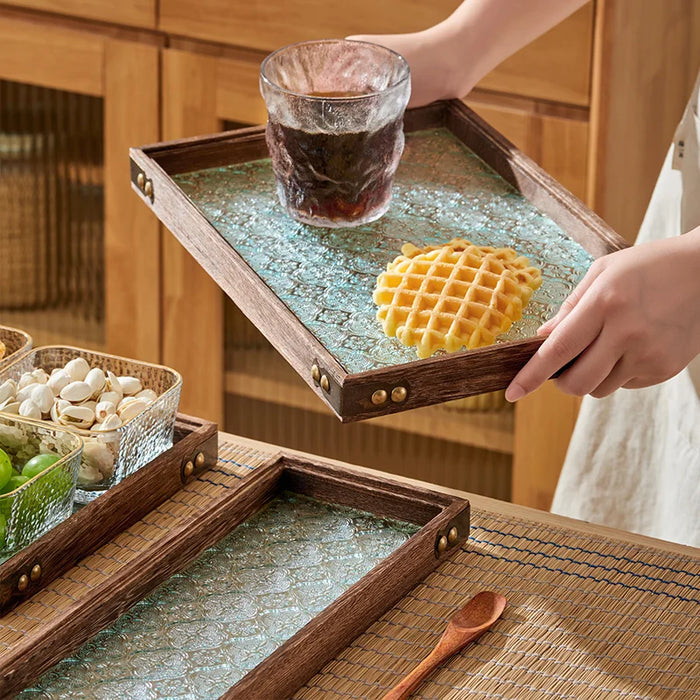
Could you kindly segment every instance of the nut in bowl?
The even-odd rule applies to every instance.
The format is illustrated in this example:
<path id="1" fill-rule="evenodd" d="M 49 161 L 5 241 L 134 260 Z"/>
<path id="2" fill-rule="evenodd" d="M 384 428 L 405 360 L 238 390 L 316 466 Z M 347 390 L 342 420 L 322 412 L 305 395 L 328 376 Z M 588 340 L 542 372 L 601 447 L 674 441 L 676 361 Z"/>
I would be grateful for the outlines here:
<path id="1" fill-rule="evenodd" d="M 57 426 L 0 414 L 0 561 L 30 543 L 71 514 L 83 444 L 81 438 L 73 433 Z"/>
<path id="2" fill-rule="evenodd" d="M 67 346 L 47 346 L 33 350 L 0 373 L 0 413 L 16 414 L 36 420 L 51 421 L 79 435 L 84 443 L 76 496 L 78 502 L 86 503 L 172 446 L 175 421 L 181 388 L 181 378 L 178 372 L 166 367 Z"/>

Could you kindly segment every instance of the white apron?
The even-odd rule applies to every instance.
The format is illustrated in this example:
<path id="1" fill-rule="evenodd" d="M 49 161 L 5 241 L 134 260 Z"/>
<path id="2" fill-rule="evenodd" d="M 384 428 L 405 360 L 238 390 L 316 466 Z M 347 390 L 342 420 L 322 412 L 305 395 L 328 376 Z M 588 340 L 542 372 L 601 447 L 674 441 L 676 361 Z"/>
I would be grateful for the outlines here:
<path id="1" fill-rule="evenodd" d="M 602 399 L 584 398 L 553 501 L 552 512 L 684 544 L 700 547 L 700 359 L 698 355 L 687 369 L 664 383 L 651 387 L 633 390 L 621 389 Z M 663 166 L 636 242 L 673 237 L 700 225 L 700 118 L 698 109 L 699 75 L 690 101 Z"/>

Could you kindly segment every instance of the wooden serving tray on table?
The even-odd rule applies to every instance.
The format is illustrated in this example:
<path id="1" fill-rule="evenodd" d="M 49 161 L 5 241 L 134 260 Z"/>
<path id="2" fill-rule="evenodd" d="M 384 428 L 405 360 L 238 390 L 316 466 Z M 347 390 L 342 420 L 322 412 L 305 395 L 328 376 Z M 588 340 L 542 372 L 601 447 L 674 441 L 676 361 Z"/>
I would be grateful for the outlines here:
<path id="1" fill-rule="evenodd" d="M 535 330 L 555 312 L 595 258 L 628 245 L 598 217 L 459 101 L 449 100 L 405 113 L 406 146 L 396 177 L 392 205 L 384 217 L 366 226 L 344 229 L 314 228 L 289 219 L 277 199 L 262 126 L 131 150 L 131 177 L 134 189 L 226 293 L 344 423 L 503 389 L 542 343 Z M 523 318 L 489 347 L 439 355 L 418 361 L 415 351 L 384 335 L 372 299 L 376 279 L 407 241 L 419 246 L 444 244 L 454 238 L 465 238 L 476 244 L 513 247 L 543 271 L 543 282 L 525 309 Z"/>
<path id="2" fill-rule="evenodd" d="M 217 427 L 215 423 L 179 414 L 176 419 L 173 446 L 149 463 L 108 490 L 32 543 L 14 554 L 0 566 L 0 616 L 47 585 L 74 565 L 155 508 L 177 491 L 194 475 L 210 467 L 217 459 Z"/>
<path id="3" fill-rule="evenodd" d="M 469 533 L 469 502 L 465 499 L 364 474 L 351 468 L 284 453 L 265 457 L 254 471 L 244 471 L 243 479 L 219 468 L 206 471 L 158 508 L 124 534 L 139 532 L 145 537 L 149 525 L 157 526 L 157 536 L 89 588 L 78 586 L 69 600 L 50 600 L 57 608 L 29 631 L 18 635 L 14 631 L 25 623 L 34 599 L 17 608 L 17 620 L 0 618 L 0 696 L 19 691 L 146 595 L 151 589 L 185 567 L 206 549 L 218 544 L 241 523 L 265 511 L 265 505 L 287 496 L 359 511 L 360 520 L 369 516 L 415 524 L 410 535 L 388 555 L 371 559 L 379 562 L 242 677 L 225 693 L 224 697 L 278 700 L 287 697 L 465 542 Z M 211 579 L 206 597 L 241 585 L 231 573 Z M 229 633 L 232 610 L 227 606 L 211 623 Z M 261 577 L 248 576 L 246 586 L 263 588 L 271 585 Z M 352 564 L 352 557 L 331 570 L 341 579 Z M 200 597 L 187 601 L 176 595 L 170 604 L 201 605 Z M 49 591 L 37 596 L 35 607 L 44 609 Z M 162 635 L 178 624 L 164 623 Z M 367 547 L 381 546 L 370 537 Z M 179 653 L 182 639 L 173 651 Z M 266 526 L 276 529 L 274 520 Z M 257 573 L 250 565 L 245 571 Z"/>

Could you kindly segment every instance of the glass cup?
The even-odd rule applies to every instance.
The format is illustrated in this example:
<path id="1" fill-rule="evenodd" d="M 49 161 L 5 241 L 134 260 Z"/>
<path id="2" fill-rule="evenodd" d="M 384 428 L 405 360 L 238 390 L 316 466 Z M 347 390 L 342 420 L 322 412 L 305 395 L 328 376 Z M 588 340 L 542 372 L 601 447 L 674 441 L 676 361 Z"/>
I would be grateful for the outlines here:
<path id="1" fill-rule="evenodd" d="M 325 227 L 356 226 L 378 219 L 389 207 L 394 176 L 404 145 L 403 116 L 410 94 L 410 71 L 405 59 L 389 49 L 372 43 L 346 40 L 317 40 L 286 46 L 269 55 L 261 65 L 260 86 L 268 111 L 266 137 L 281 203 L 292 218 L 307 224 Z"/>

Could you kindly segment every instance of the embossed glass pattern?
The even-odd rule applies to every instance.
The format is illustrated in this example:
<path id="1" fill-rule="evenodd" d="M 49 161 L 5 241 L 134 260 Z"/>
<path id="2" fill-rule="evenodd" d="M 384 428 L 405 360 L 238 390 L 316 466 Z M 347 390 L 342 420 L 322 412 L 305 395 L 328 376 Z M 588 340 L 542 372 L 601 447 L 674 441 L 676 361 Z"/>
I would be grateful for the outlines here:
<path id="1" fill-rule="evenodd" d="M 36 687 L 24 691 L 18 698 L 161 698 L 217 698 L 419 529 L 416 525 L 381 518 L 343 506 L 330 505 L 305 497 L 284 493 L 201 556 L 187 570 L 170 578 L 147 598 L 137 604 L 109 628 L 97 634 L 73 656 L 62 661 L 42 677 Z"/>
<path id="2" fill-rule="evenodd" d="M 588 268 L 593 257 L 446 129 L 433 129 L 407 134 L 405 150 L 395 180 L 392 207 L 379 221 L 352 229 L 319 229 L 290 220 L 277 200 L 271 165 L 267 159 L 176 175 L 174 179 L 200 211 L 350 374 L 415 361 L 415 350 L 383 335 L 372 297 L 376 279 L 408 240 L 416 245 L 437 244 L 463 237 L 479 245 L 510 246 L 542 270 L 543 282 L 524 311 L 523 318 L 496 341 L 500 343 L 534 336 L 539 325 L 554 313 Z"/>
<path id="3" fill-rule="evenodd" d="M 8 454 L 14 465 L 22 465 L 30 458 L 42 452 L 52 452 L 61 456 L 57 462 L 13 491 L 0 496 L 0 563 L 6 561 L 13 553 L 29 544 L 72 513 L 73 500 L 83 444 L 81 439 L 72 433 L 51 424 L 44 425 L 17 417 L 11 417 L 0 414 L 0 447 Z"/>
<path id="4" fill-rule="evenodd" d="M 159 397 L 142 412 L 113 431 L 98 433 L 76 428 L 69 428 L 83 439 L 85 446 L 82 458 L 85 465 L 97 467 L 104 473 L 111 468 L 111 476 L 96 484 L 79 486 L 76 492 L 76 501 L 86 503 L 94 499 L 107 489 L 138 469 L 172 446 L 175 422 L 181 387 L 181 378 L 178 372 L 166 367 L 66 346 L 45 346 L 33 350 L 0 373 L 0 384 L 10 378 L 17 380 L 23 372 L 41 368 L 50 373 L 52 369 L 63 366 L 73 358 L 84 357 L 91 366 L 99 367 L 105 371 L 110 370 L 119 376 L 130 375 L 138 377 L 144 387 L 155 391 Z"/>

